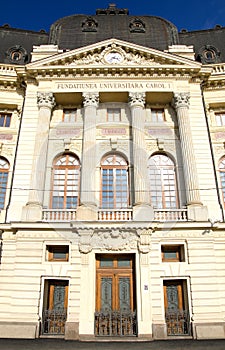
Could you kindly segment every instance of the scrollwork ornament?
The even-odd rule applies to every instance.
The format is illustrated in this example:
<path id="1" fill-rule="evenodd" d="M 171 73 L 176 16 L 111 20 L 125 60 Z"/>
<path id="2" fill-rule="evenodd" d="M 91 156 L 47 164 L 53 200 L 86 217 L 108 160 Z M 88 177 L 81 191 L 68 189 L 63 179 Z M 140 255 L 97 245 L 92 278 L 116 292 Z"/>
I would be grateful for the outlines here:
<path id="1" fill-rule="evenodd" d="M 37 103 L 39 108 L 44 107 L 48 107 L 46 108 L 52 109 L 55 105 L 55 99 L 53 93 L 50 92 L 46 93 L 38 92 L 37 95 Z"/>
<path id="2" fill-rule="evenodd" d="M 176 110 L 177 109 L 183 107 L 189 108 L 190 93 L 188 92 L 183 92 L 179 93 L 174 93 L 173 102 L 173 104 Z"/>
<path id="3" fill-rule="evenodd" d="M 145 92 L 130 92 L 129 95 L 129 103 L 130 107 L 138 107 L 136 106 L 144 107 L 145 103 Z"/>
<path id="4" fill-rule="evenodd" d="M 83 95 L 83 101 L 84 107 L 91 106 L 98 107 L 99 101 L 99 93 L 97 92 L 84 92 Z"/>

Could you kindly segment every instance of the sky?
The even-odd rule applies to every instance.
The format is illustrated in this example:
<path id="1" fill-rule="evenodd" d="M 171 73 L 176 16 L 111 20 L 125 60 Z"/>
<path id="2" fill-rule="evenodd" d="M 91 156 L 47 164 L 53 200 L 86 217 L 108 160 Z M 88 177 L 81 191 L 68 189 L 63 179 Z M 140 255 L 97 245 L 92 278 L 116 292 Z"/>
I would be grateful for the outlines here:
<path id="1" fill-rule="evenodd" d="M 225 0 L 147 0 L 119 0 L 115 1 L 91 0 L 37 0 L 39 1 L 23 0 L 22 1 L 14 0 L 6 1 L 1 2 L 0 22 L 0 26 L 9 23 L 10 27 L 36 31 L 43 30 L 49 32 L 51 24 L 60 18 L 75 14 L 81 14 L 94 15 L 97 8 L 107 8 L 110 3 L 115 3 L 118 8 L 128 8 L 130 15 L 147 15 L 163 17 L 175 24 L 179 31 L 185 29 L 189 31 L 196 30 L 209 29 L 213 28 L 218 24 L 225 27 Z"/>

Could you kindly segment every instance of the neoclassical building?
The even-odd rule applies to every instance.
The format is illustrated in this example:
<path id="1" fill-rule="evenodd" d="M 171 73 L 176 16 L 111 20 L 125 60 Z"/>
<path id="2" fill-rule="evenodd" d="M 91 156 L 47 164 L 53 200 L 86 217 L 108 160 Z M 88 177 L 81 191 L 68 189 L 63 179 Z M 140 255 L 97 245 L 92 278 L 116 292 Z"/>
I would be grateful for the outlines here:
<path id="1" fill-rule="evenodd" d="M 97 9 L 95 15 L 73 15 L 60 19 L 51 26 L 49 33 L 27 31 L 4 25 L 0 28 L 0 234 L 1 242 L 0 281 L 0 337 L 17 338 L 62 337 L 66 339 L 95 340 L 115 339 L 150 340 L 178 338 L 197 339 L 225 338 L 225 229 L 224 210 L 225 188 L 225 50 L 224 46 L 225 28 L 218 25 L 212 29 L 189 32 L 183 29 L 179 34 L 175 25 L 162 18 L 154 16 L 131 16 L 128 11 L 110 3 L 107 9 Z"/>

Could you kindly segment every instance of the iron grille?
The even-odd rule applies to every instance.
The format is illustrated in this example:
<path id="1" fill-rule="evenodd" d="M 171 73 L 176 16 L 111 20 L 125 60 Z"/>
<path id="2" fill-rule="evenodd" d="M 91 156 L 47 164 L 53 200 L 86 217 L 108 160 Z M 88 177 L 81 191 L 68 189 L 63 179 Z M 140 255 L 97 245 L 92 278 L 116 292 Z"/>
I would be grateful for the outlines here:
<path id="1" fill-rule="evenodd" d="M 44 310 L 43 314 L 42 325 L 42 334 L 61 335 L 65 334 L 65 324 L 67 316 L 67 310 L 65 309 L 60 309 L 58 310 Z"/>
<path id="2" fill-rule="evenodd" d="M 136 312 L 128 312 L 112 311 L 110 312 L 95 312 L 95 335 L 98 336 L 137 336 L 137 321 Z"/>
<path id="3" fill-rule="evenodd" d="M 167 335 L 190 335 L 191 333 L 190 320 L 188 311 L 184 310 L 172 310 L 174 311 L 167 310 L 165 313 L 166 322 L 167 326 Z"/>

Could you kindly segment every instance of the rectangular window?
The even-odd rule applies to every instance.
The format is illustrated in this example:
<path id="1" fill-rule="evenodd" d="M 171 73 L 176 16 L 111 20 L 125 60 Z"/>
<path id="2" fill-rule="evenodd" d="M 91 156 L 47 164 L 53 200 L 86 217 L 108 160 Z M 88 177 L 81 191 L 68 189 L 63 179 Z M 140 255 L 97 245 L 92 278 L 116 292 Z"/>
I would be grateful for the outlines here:
<path id="1" fill-rule="evenodd" d="M 225 124 L 225 112 L 221 112 L 223 113 L 216 113 L 215 115 L 216 121 L 216 125 L 219 126 L 224 126 Z"/>
<path id="2" fill-rule="evenodd" d="M 77 120 L 77 109 L 64 109 L 63 113 L 63 117 L 62 121 L 65 123 L 75 123 Z"/>
<path id="3" fill-rule="evenodd" d="M 119 108 L 107 108 L 107 121 L 110 122 L 120 122 L 121 120 L 121 109 Z"/>
<path id="4" fill-rule="evenodd" d="M 47 260 L 50 261 L 68 261 L 69 259 L 69 246 L 67 245 L 48 245 L 47 248 Z"/>
<path id="5" fill-rule="evenodd" d="M 184 245 L 162 245 L 161 248 L 162 261 L 165 262 L 184 262 L 185 260 L 184 249 Z"/>
<path id="6" fill-rule="evenodd" d="M 0 127 L 10 127 L 11 119 L 11 114 L 5 113 L 0 113 Z"/>
<path id="7" fill-rule="evenodd" d="M 151 109 L 151 121 L 157 123 L 164 122 L 165 120 L 164 109 Z"/>

